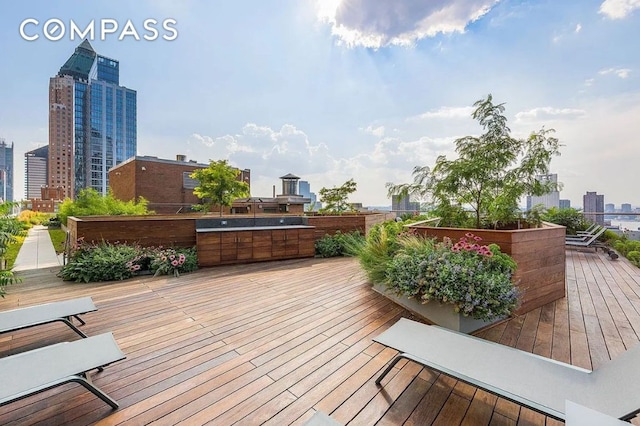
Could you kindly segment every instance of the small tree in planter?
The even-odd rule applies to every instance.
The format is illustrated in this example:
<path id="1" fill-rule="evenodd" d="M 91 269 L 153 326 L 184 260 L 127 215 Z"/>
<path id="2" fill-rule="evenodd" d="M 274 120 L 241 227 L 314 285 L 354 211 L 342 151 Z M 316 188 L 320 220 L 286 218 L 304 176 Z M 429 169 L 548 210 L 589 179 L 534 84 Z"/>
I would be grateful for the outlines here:
<path id="1" fill-rule="evenodd" d="M 504 104 L 493 104 L 492 95 L 475 103 L 472 117 L 480 123 L 485 132 L 479 136 L 466 136 L 455 140 L 457 159 L 449 160 L 444 156 L 439 156 L 433 168 L 417 166 L 414 170 L 414 184 L 388 184 L 389 195 L 428 194 L 432 197 L 436 213 L 443 218 L 442 225 L 472 225 L 477 228 L 483 228 L 483 219 L 490 228 L 508 227 L 518 220 L 518 202 L 523 195 L 542 195 L 554 189 L 554 183 L 540 181 L 536 176 L 548 174 L 551 158 L 559 153 L 559 140 L 552 136 L 554 129 L 542 129 L 533 133 L 526 139 L 516 139 L 511 136 L 504 113 Z M 473 223 L 460 223 L 460 211 L 465 208 L 473 210 Z"/>
<path id="2" fill-rule="evenodd" d="M 320 200 L 325 206 L 319 211 L 322 213 L 334 213 L 341 214 L 341 213 L 352 209 L 348 202 L 348 198 L 350 194 L 356 191 L 357 185 L 353 179 L 350 179 L 342 185 L 338 187 L 328 188 L 322 187 L 319 192 L 320 196 Z"/>
<path id="3" fill-rule="evenodd" d="M 203 204 L 193 206 L 194 210 L 199 210 L 205 212 L 209 212 L 212 206 L 216 205 L 220 206 L 220 216 L 222 216 L 224 206 L 230 207 L 235 199 L 249 196 L 249 185 L 245 182 L 240 181 L 236 178 L 241 172 L 229 165 L 226 160 L 220 160 L 218 161 L 211 161 L 208 167 L 203 169 L 199 169 L 190 174 L 191 178 L 197 180 L 198 184 L 193 191 L 196 196 L 203 200 Z"/>

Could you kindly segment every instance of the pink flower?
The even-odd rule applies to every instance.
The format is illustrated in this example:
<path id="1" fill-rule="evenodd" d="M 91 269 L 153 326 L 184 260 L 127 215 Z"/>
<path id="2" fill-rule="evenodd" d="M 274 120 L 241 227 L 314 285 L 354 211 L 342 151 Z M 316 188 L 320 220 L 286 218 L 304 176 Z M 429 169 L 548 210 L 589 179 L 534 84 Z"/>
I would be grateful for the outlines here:
<path id="1" fill-rule="evenodd" d="M 473 233 L 469 232 L 465 234 L 465 237 L 469 238 L 473 238 L 475 237 Z"/>
<path id="2" fill-rule="evenodd" d="M 481 241 L 482 239 L 482 238 L 478 236 L 474 236 L 473 239 L 476 241 Z"/>
<path id="3" fill-rule="evenodd" d="M 171 263 L 172 267 L 173 265 L 174 267 L 179 265 L 179 262 L 177 260 L 173 260 Z"/>

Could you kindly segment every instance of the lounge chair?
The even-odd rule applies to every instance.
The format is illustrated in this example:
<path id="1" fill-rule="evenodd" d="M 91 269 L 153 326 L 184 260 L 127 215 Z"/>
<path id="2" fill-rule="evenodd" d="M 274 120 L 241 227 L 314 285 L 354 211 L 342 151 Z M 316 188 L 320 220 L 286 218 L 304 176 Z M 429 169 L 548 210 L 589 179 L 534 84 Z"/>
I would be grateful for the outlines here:
<path id="1" fill-rule="evenodd" d="M 597 240 L 598 237 L 603 234 L 606 229 L 605 227 L 601 227 L 598 231 L 591 235 L 582 239 L 575 239 L 565 238 L 565 247 L 570 248 L 592 248 L 596 251 L 601 248 L 613 261 L 619 257 L 617 253 L 605 244 L 602 243 Z"/>
<path id="2" fill-rule="evenodd" d="M 14 402 L 67 383 L 75 382 L 80 384 L 97 396 L 114 409 L 119 408 L 117 403 L 92 383 L 88 372 L 94 369 L 100 368 L 125 358 L 124 354 L 119 348 L 111 333 L 106 333 L 73 341 L 56 344 L 5 357 L 0 359 L 0 377 L 2 377 L 2 386 L 0 386 L 0 406 Z"/>
<path id="3" fill-rule="evenodd" d="M 79 298 L 27 307 L 13 310 L 0 312 L 0 333 L 5 333 L 44 324 L 61 321 L 66 324 L 79 335 L 86 339 L 87 336 L 72 323 L 72 318 L 76 318 L 83 326 L 85 323 L 78 315 L 98 310 L 90 297 Z"/>
<path id="4" fill-rule="evenodd" d="M 606 228 L 603 226 L 596 229 L 590 233 L 581 234 L 577 235 L 566 235 L 565 238 L 566 241 L 574 242 L 582 242 L 591 240 L 595 240 L 606 231 Z"/>
<path id="5" fill-rule="evenodd" d="M 398 350 L 400 354 L 395 357 L 375 382 L 379 385 L 400 359 L 408 359 L 519 404 L 560 420 L 565 419 L 565 400 L 570 400 L 613 417 L 625 420 L 632 418 L 640 411 L 640 343 L 596 370 L 591 371 L 492 342 L 432 325 L 427 325 L 403 318 L 373 340 L 385 346 Z"/>

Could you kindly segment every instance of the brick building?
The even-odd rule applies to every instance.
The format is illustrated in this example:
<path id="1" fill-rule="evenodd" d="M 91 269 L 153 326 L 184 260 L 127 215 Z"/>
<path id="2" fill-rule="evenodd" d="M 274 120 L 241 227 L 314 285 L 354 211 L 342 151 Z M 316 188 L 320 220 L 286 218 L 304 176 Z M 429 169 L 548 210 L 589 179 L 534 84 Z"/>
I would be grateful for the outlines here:
<path id="1" fill-rule="evenodd" d="M 198 163 L 192 160 L 188 162 L 184 155 L 178 155 L 175 160 L 161 159 L 151 156 L 138 156 L 132 157 L 109 170 L 109 185 L 114 197 L 124 201 L 128 201 L 143 197 L 149 202 L 148 208 L 159 214 L 171 214 L 191 211 L 191 206 L 201 202 L 193 193 L 193 189 L 197 186 L 197 182 L 189 177 L 192 172 L 199 169 L 207 168 L 208 164 Z M 250 184 L 250 169 L 241 170 L 238 179 Z"/>

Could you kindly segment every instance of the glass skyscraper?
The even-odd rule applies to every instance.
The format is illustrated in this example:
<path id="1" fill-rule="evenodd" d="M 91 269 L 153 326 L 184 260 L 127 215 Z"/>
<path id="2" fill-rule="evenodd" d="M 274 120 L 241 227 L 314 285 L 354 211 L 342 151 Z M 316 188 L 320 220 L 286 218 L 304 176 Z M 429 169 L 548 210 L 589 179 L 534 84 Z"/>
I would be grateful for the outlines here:
<path id="1" fill-rule="evenodd" d="M 49 186 L 61 188 L 65 197 L 73 198 L 83 188 L 90 187 L 105 195 L 108 188 L 108 172 L 110 168 L 135 155 L 137 147 L 137 95 L 135 91 L 119 85 L 119 61 L 96 54 L 88 40 L 84 40 L 60 69 L 59 73 L 50 80 L 49 159 Z"/>
<path id="2" fill-rule="evenodd" d="M 10 202 L 14 201 L 13 194 L 13 160 L 14 148 L 13 141 L 10 145 L 6 143 L 4 139 L 0 139 L 0 198 L 2 198 L 2 202 Z"/>

